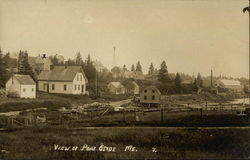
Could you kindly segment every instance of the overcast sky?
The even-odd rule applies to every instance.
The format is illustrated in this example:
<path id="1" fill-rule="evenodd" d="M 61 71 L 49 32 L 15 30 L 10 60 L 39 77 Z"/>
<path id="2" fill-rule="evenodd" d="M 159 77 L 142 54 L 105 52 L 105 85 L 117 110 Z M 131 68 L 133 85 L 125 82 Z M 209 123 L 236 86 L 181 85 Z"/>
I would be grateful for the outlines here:
<path id="1" fill-rule="evenodd" d="M 132 64 L 140 60 L 144 73 L 148 70 L 151 61 L 157 69 L 164 59 L 167 64 L 169 72 L 173 73 L 180 72 L 191 74 L 201 72 L 202 75 L 209 75 L 212 68 L 214 71 L 215 75 L 223 75 L 237 77 L 248 77 L 248 48 L 249 44 L 248 13 L 243 14 L 242 9 L 248 5 L 248 0 L 104 0 L 0 0 L 0 46 L 4 52 L 15 52 L 21 50 L 27 50 L 31 56 L 36 56 L 43 53 L 52 54 L 60 54 L 67 58 L 74 58 L 75 52 L 80 51 L 84 59 L 89 52 L 93 59 L 98 59 L 108 68 L 112 67 L 113 51 L 113 46 L 116 46 L 116 64 L 122 66 L 124 63 L 130 69 Z"/>

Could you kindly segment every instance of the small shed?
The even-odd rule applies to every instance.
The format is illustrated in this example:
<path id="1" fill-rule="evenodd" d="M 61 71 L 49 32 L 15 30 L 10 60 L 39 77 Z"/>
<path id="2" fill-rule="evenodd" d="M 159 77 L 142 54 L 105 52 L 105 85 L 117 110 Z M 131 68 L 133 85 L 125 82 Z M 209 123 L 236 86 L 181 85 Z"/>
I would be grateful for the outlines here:
<path id="1" fill-rule="evenodd" d="M 116 95 L 121 94 L 125 94 L 126 88 L 119 82 L 110 82 L 107 87 L 108 87 L 109 92 L 112 94 L 118 94 Z"/>
<path id="2" fill-rule="evenodd" d="M 157 87 L 153 86 L 148 86 L 144 88 L 143 88 L 140 93 L 140 102 L 142 105 L 153 106 L 158 106 L 160 103 L 161 97 L 161 93 L 158 89 Z"/>
<path id="3" fill-rule="evenodd" d="M 29 98 L 36 98 L 36 84 L 32 78 L 28 75 L 15 74 L 13 75 L 12 75 L 10 79 L 6 82 L 6 95 L 12 97 Z"/>

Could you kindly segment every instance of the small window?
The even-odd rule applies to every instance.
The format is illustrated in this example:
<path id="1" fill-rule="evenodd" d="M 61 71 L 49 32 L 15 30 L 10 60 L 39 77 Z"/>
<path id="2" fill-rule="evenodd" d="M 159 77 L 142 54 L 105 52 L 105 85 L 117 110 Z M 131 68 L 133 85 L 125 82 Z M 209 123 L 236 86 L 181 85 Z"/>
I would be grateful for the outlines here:
<path id="1" fill-rule="evenodd" d="M 147 100 L 147 96 L 144 96 L 144 100 Z"/>
<path id="2" fill-rule="evenodd" d="M 31 91 L 34 92 L 34 88 L 32 88 Z"/>
<path id="3" fill-rule="evenodd" d="M 74 85 L 74 90 L 77 90 L 77 85 Z"/>
<path id="4" fill-rule="evenodd" d="M 152 99 L 153 100 L 155 100 L 155 96 L 153 94 Z"/>
<path id="5" fill-rule="evenodd" d="M 152 93 L 155 93 L 155 90 L 152 90 Z"/>
<path id="6" fill-rule="evenodd" d="M 55 84 L 52 84 L 52 90 L 55 90 Z"/>
<path id="7" fill-rule="evenodd" d="M 23 88 L 23 92 L 27 91 L 26 90 L 26 88 Z"/>
<path id="8" fill-rule="evenodd" d="M 78 92 L 80 89 L 80 85 L 78 85 Z"/>
<path id="9" fill-rule="evenodd" d="M 64 85 L 64 91 L 68 90 L 67 89 L 67 85 L 65 83 Z"/>
<path id="10" fill-rule="evenodd" d="M 46 90 L 46 86 L 48 85 L 44 84 L 43 86 L 43 90 Z"/>
<path id="11" fill-rule="evenodd" d="M 146 91 L 148 90 L 144 90 L 144 93 L 148 92 Z"/>
<path id="12" fill-rule="evenodd" d="M 80 75 L 80 81 L 82 81 L 82 75 Z"/>

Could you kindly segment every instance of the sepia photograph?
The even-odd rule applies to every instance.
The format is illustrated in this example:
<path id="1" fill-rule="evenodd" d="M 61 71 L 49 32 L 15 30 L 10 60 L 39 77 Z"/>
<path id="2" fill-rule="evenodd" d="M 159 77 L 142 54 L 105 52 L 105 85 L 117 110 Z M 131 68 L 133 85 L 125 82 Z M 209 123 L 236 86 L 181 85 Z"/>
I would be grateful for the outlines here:
<path id="1" fill-rule="evenodd" d="M 189 160 L 250 160 L 250 83 L 249 79 L 250 41 L 250 0 L 0 0 L 0 160 Z"/>

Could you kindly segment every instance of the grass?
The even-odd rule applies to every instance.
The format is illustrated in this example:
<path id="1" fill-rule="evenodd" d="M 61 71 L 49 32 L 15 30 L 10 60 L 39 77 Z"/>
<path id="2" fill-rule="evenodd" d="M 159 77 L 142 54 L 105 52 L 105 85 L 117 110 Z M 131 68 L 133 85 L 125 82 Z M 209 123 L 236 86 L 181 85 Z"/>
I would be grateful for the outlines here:
<path id="1" fill-rule="evenodd" d="M 64 126 L 53 127 L 49 126 L 37 127 L 21 130 L 2 132 L 0 141 L 1 149 L 7 150 L 10 153 L 0 153 L 0 158 L 3 159 L 81 159 L 143 159 L 147 158 L 160 159 L 189 159 L 191 158 L 198 159 L 202 157 L 214 159 L 222 158 L 227 159 L 231 159 L 240 158 L 238 159 L 248 158 L 250 151 L 250 129 L 211 129 L 197 130 L 165 128 L 106 128 L 87 130 L 69 130 Z M 54 144 L 70 146 L 81 146 L 85 144 L 97 147 L 101 145 L 117 147 L 117 152 L 113 153 L 105 152 L 89 152 L 71 151 L 67 152 L 59 151 L 53 151 L 52 148 Z M 132 145 L 138 148 L 138 152 L 131 153 L 123 151 L 126 145 Z M 151 147 L 156 147 L 160 151 L 157 153 L 151 153 Z"/>

